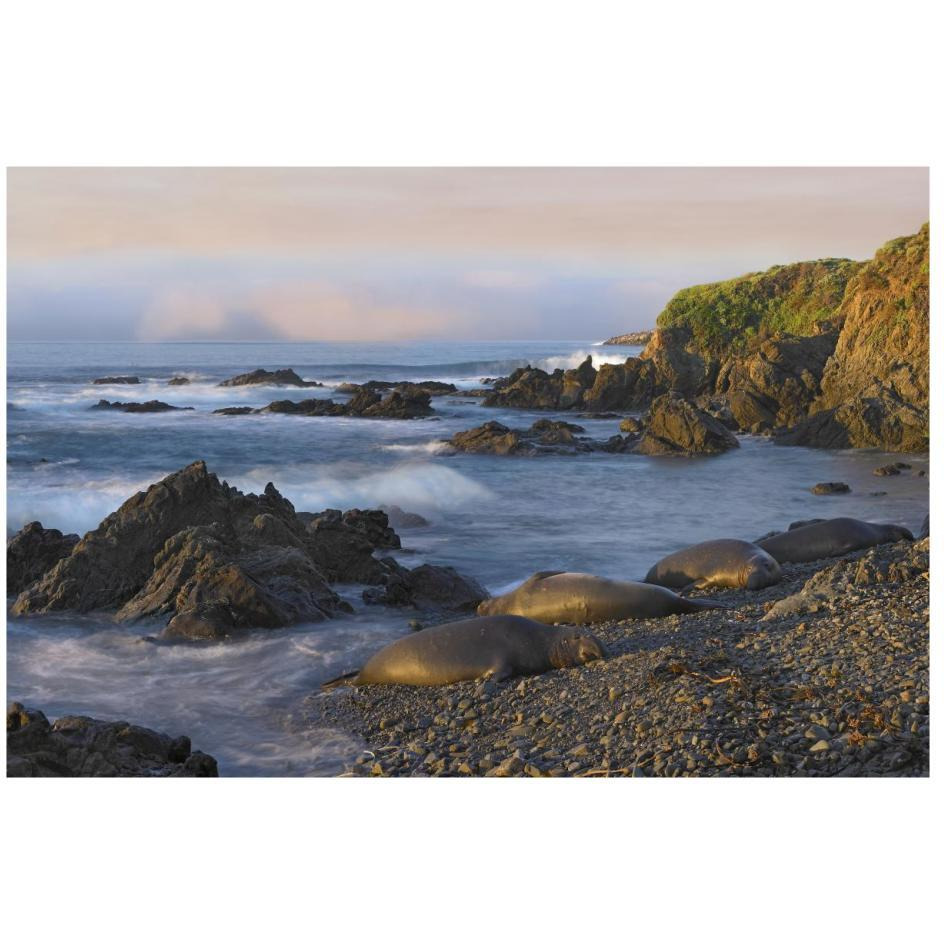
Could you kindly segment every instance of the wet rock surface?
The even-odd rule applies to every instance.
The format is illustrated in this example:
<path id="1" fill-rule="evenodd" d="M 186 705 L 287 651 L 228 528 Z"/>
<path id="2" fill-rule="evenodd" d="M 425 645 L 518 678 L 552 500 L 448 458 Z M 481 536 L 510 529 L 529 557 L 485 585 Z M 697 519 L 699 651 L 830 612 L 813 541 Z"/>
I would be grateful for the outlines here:
<path id="1" fill-rule="evenodd" d="M 812 486 L 810 490 L 813 495 L 823 495 L 846 494 L 852 490 L 847 483 L 839 482 L 824 482 Z"/>
<path id="2" fill-rule="evenodd" d="M 785 566 L 783 583 L 758 591 L 724 590 L 704 595 L 730 604 L 734 609 L 595 625 L 592 630 L 612 651 L 609 660 L 500 683 L 478 682 L 423 689 L 394 686 L 367 686 L 311 696 L 307 706 L 312 720 L 339 726 L 365 737 L 368 748 L 346 772 L 355 776 L 744 776 L 748 777 L 927 776 L 929 771 L 929 690 L 927 546 L 903 541 L 829 561 Z M 825 571 L 819 581 L 843 580 L 844 591 L 824 600 L 818 611 L 763 620 L 773 607 Z"/>
<path id="3" fill-rule="evenodd" d="M 95 379 L 91 383 L 98 385 L 140 384 L 141 382 L 137 376 L 108 376 Z"/>
<path id="4" fill-rule="evenodd" d="M 416 419 L 430 416 L 435 412 L 430 405 L 430 395 L 424 391 L 408 391 L 393 390 L 385 396 L 365 388 L 359 388 L 347 403 L 341 403 L 328 399 L 311 399 L 299 401 L 284 400 L 271 403 L 257 412 L 280 413 L 305 416 L 349 416 L 384 419 Z"/>
<path id="5" fill-rule="evenodd" d="M 7 709 L 7 777 L 217 777 L 217 761 L 209 755 L 191 749 L 190 739 L 185 736 L 175 737 L 122 721 L 102 721 L 83 716 L 63 716 L 51 724 L 41 711 L 13 702 Z"/>
<path id="6" fill-rule="evenodd" d="M 119 622 L 161 617 L 166 619 L 165 639 L 214 639 L 252 628 L 271 628 L 321 620 L 351 609 L 329 585 L 334 581 L 406 587 L 401 594 L 421 609 L 427 602 L 438 610 L 449 602 L 450 592 L 463 603 L 469 587 L 458 574 L 437 585 L 426 570 L 410 571 L 391 559 L 377 560 L 374 550 L 400 547 L 400 541 L 382 510 L 362 510 L 298 513 L 270 482 L 261 495 L 243 494 L 209 472 L 203 462 L 196 462 L 129 499 L 96 529 L 74 543 L 31 525 L 14 538 L 15 559 L 25 561 L 18 571 L 22 578 L 39 570 L 45 560 L 69 543 L 68 551 L 23 588 L 12 607 L 15 616 L 62 611 L 112 611 Z"/>
<path id="7" fill-rule="evenodd" d="M 162 401 L 154 400 L 138 402 L 109 401 L 105 399 L 101 399 L 89 409 L 100 410 L 111 410 L 129 413 L 153 413 L 175 411 L 186 411 L 193 410 L 193 407 L 177 407 Z"/>
<path id="8" fill-rule="evenodd" d="M 595 441 L 581 434 L 586 430 L 577 424 L 546 419 L 537 421 L 528 429 L 513 429 L 495 421 L 490 421 L 478 427 L 455 434 L 450 440 L 444 441 L 444 445 L 458 452 L 509 456 L 572 455 L 596 451 L 619 452 L 629 452 L 638 439 L 638 435 L 614 436 L 605 441 Z"/>
<path id="9" fill-rule="evenodd" d="M 271 371 L 260 368 L 250 372 L 238 375 L 220 382 L 217 386 L 226 387 L 231 387 L 253 385 L 272 385 L 302 387 L 323 387 L 322 383 L 315 381 L 304 381 L 293 369 L 283 369 Z"/>
<path id="10" fill-rule="evenodd" d="M 739 446 L 737 439 L 721 422 L 682 397 L 674 394 L 665 394 L 654 401 L 648 414 L 645 432 L 635 451 L 647 455 L 683 455 L 688 456 L 717 454 Z"/>
<path id="11" fill-rule="evenodd" d="M 37 580 L 58 561 L 69 555 L 80 539 L 77 534 L 64 534 L 57 529 L 45 529 L 40 522 L 30 522 L 7 541 L 7 595 L 18 593 Z"/>

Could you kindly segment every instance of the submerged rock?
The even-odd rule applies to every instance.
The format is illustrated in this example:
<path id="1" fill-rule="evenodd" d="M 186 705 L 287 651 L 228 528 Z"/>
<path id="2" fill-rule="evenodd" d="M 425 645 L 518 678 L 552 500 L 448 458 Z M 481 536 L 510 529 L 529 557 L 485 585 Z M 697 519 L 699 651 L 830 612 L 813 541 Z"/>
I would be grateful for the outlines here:
<path id="1" fill-rule="evenodd" d="M 95 379 L 91 382 L 96 385 L 140 384 L 141 382 L 137 376 L 110 376 Z"/>
<path id="2" fill-rule="evenodd" d="M 72 549 L 80 540 L 77 534 L 64 534 L 56 529 L 45 529 L 40 522 L 35 521 L 27 524 L 15 535 L 7 541 L 7 594 L 17 594 L 39 578 L 57 562 L 71 553 Z"/>
<path id="3" fill-rule="evenodd" d="M 192 382 L 188 377 L 184 376 L 173 376 L 168 382 L 168 386 L 177 386 L 188 385 Z"/>
<path id="4" fill-rule="evenodd" d="M 839 482 L 825 482 L 814 485 L 810 490 L 813 495 L 821 495 L 844 494 L 851 491 L 850 487 L 847 483 Z"/>
<path id="5" fill-rule="evenodd" d="M 323 387 L 322 383 L 315 381 L 304 381 L 293 369 L 283 369 L 272 371 L 257 369 L 249 373 L 241 374 L 220 382 L 217 386 L 226 387 L 231 387 L 249 385 L 270 385 L 304 387 Z"/>
<path id="6" fill-rule="evenodd" d="M 410 396 L 420 393 L 425 393 L 431 396 L 441 396 L 457 392 L 457 387 L 451 383 L 431 380 L 415 382 L 407 381 L 389 381 L 371 380 L 361 384 L 346 382 L 338 385 L 334 388 L 338 393 L 355 394 L 362 389 L 377 392 L 395 390 Z"/>
<path id="7" fill-rule="evenodd" d="M 249 406 L 240 406 L 238 407 L 229 407 L 216 409 L 211 412 L 216 415 L 225 415 L 230 416 L 245 415 L 259 411 Z"/>
<path id="8" fill-rule="evenodd" d="M 737 439 L 721 422 L 678 395 L 670 393 L 657 398 L 650 409 L 645 433 L 634 451 L 646 455 L 684 455 L 688 456 L 717 454 L 739 446 Z"/>
<path id="9" fill-rule="evenodd" d="M 284 400 L 273 402 L 258 412 L 279 413 L 308 416 L 349 416 L 390 419 L 414 419 L 427 417 L 435 413 L 430 405 L 430 395 L 422 390 L 416 392 L 393 390 L 385 397 L 369 389 L 360 387 L 348 403 L 339 403 L 329 399 L 316 398 L 299 401 Z"/>
<path id="10" fill-rule="evenodd" d="M 177 407 L 158 400 L 152 400 L 144 402 L 132 402 L 110 401 L 103 399 L 89 409 L 102 410 L 112 410 L 130 413 L 151 413 L 173 411 L 186 411 L 193 410 L 193 407 Z"/>
<path id="11" fill-rule="evenodd" d="M 7 777 L 218 777 L 217 761 L 211 756 L 191 749 L 190 739 L 185 736 L 173 738 L 168 735 L 123 721 L 102 721 L 83 716 L 63 716 L 51 724 L 43 713 L 14 701 L 7 710 Z"/>

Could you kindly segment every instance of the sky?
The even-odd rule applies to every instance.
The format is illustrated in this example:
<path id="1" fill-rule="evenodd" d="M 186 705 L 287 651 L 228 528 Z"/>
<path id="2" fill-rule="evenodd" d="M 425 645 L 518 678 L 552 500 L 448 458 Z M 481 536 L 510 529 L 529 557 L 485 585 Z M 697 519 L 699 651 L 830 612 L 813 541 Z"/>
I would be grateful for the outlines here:
<path id="1" fill-rule="evenodd" d="M 916 231 L 928 217 L 928 169 L 924 168 L 15 168 L 8 170 L 8 338 L 12 340 L 175 341 L 219 340 L 602 339 L 612 334 L 649 328 L 669 298 L 681 288 L 800 260 L 831 256 L 866 259 L 886 240 Z"/>

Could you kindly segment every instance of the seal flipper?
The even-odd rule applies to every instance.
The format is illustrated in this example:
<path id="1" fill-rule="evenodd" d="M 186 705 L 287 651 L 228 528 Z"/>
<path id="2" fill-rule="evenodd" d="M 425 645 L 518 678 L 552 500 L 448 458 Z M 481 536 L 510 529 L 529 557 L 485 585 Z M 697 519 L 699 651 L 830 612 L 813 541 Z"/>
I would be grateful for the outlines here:
<path id="1" fill-rule="evenodd" d="M 501 682 L 506 680 L 512 676 L 513 672 L 511 666 L 507 663 L 502 663 L 489 669 L 478 678 L 478 681 L 486 681 Z"/>
<path id="2" fill-rule="evenodd" d="M 360 669 L 340 675 L 321 684 L 320 691 L 325 692 L 340 687 L 348 685 L 353 685 L 356 678 L 360 673 Z"/>
<path id="3" fill-rule="evenodd" d="M 719 609 L 724 610 L 730 610 L 734 608 L 729 604 L 698 599 L 685 598 L 685 602 L 692 607 L 691 611 Z"/>
<path id="4" fill-rule="evenodd" d="M 564 571 L 554 571 L 550 570 L 548 571 L 543 571 L 537 572 L 530 577 L 527 582 L 534 582 L 565 573 Z"/>

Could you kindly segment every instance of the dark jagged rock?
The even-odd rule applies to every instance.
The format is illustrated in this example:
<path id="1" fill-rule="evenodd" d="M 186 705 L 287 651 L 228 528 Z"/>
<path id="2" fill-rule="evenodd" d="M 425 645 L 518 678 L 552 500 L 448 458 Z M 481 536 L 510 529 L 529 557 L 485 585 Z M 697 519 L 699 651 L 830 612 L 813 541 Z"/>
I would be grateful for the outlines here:
<path id="1" fill-rule="evenodd" d="M 630 357 L 622 365 L 604 364 L 598 369 L 594 383 L 584 398 L 584 407 L 591 411 L 637 410 L 648 406 L 653 398 L 669 389 L 664 379 L 660 377 L 653 363 L 638 357 Z"/>
<path id="2" fill-rule="evenodd" d="M 556 410 L 578 409 L 584 405 L 584 398 L 596 381 L 597 372 L 592 363 L 592 357 L 588 356 L 577 368 L 566 370 L 559 369 L 550 374 L 538 368 L 527 367 L 517 369 L 507 378 L 495 384 L 492 390 L 484 398 L 484 405 L 488 407 L 505 407 Z"/>
<path id="3" fill-rule="evenodd" d="M 403 381 L 389 381 L 371 380 L 361 384 L 347 382 L 336 385 L 335 390 L 339 393 L 356 394 L 359 390 L 365 389 L 375 392 L 395 390 L 412 397 L 418 393 L 425 393 L 431 396 L 440 396 L 458 392 L 457 387 L 451 383 L 430 380 L 417 382 Z"/>
<path id="4" fill-rule="evenodd" d="M 361 386 L 348 403 L 338 403 L 329 399 L 311 399 L 299 401 L 282 400 L 273 402 L 263 408 L 261 412 L 283 413 L 307 416 L 352 416 L 368 418 L 397 419 L 415 419 L 431 416 L 434 412 L 430 405 L 430 395 L 422 391 L 412 393 L 393 390 L 385 397 Z"/>
<path id="5" fill-rule="evenodd" d="M 495 421 L 490 421 L 478 427 L 455 434 L 447 443 L 459 452 L 516 456 L 533 456 L 541 454 L 571 454 L 591 451 L 595 445 L 574 433 L 584 433 L 584 427 L 562 421 L 538 420 L 527 430 L 515 430 Z"/>
<path id="6" fill-rule="evenodd" d="M 343 513 L 341 519 L 344 525 L 356 532 L 363 534 L 375 548 L 391 548 L 396 549 L 401 547 L 400 539 L 390 524 L 387 514 L 382 510 L 368 510 L 352 509 Z"/>
<path id="7" fill-rule="evenodd" d="M 366 589 L 362 594 L 366 603 L 452 612 L 473 612 L 480 602 L 489 595 L 474 579 L 461 576 L 454 568 L 425 564 L 411 570 L 403 567 L 388 559 L 391 570 L 380 587 Z"/>
<path id="8" fill-rule="evenodd" d="M 187 385 L 191 384 L 191 380 L 184 376 L 175 376 L 168 381 L 168 386 L 178 386 Z"/>
<path id="9" fill-rule="evenodd" d="M 134 402 L 108 401 L 103 399 L 89 409 L 102 410 L 112 410 L 130 413 L 152 413 L 172 411 L 182 411 L 193 410 L 193 407 L 177 407 L 158 400 L 152 400 L 144 402 Z"/>
<path id="10" fill-rule="evenodd" d="M 315 381 L 304 381 L 293 369 L 283 369 L 272 371 L 258 369 L 248 373 L 241 374 L 220 382 L 217 386 L 230 387 L 250 385 L 269 385 L 303 387 L 323 387 L 322 383 Z"/>
<path id="11" fill-rule="evenodd" d="M 387 514 L 391 527 L 401 530 L 428 527 L 430 522 L 421 515 L 413 512 L 406 511 L 397 505 L 380 505 L 380 509 Z"/>
<path id="12" fill-rule="evenodd" d="M 137 376 L 110 376 L 95 379 L 91 382 L 96 385 L 140 384 L 141 382 Z"/>
<path id="13" fill-rule="evenodd" d="M 683 398 L 674 394 L 666 394 L 656 399 L 650 409 L 644 435 L 634 451 L 646 455 L 707 455 L 720 453 L 739 446 L 737 439 L 722 423 Z"/>
<path id="14" fill-rule="evenodd" d="M 62 534 L 60 530 L 43 528 L 40 522 L 33 521 L 27 524 L 15 535 L 7 541 L 7 594 L 17 594 L 39 578 L 57 562 L 71 553 L 72 549 L 79 540 L 78 534 Z"/>
<path id="15" fill-rule="evenodd" d="M 775 441 L 783 445 L 796 445 L 830 449 L 873 448 L 906 452 L 925 452 L 929 446 L 928 410 L 905 401 L 889 390 L 882 388 L 869 391 L 869 395 L 860 397 L 836 407 L 814 413 L 789 430 L 779 435 Z"/>
<path id="16" fill-rule="evenodd" d="M 897 476 L 901 474 L 903 470 L 910 470 L 912 467 L 909 463 L 897 462 L 873 469 L 873 475 L 885 477 L 888 476 Z"/>
<path id="17" fill-rule="evenodd" d="M 217 409 L 212 411 L 214 415 L 225 415 L 230 416 L 251 414 L 250 413 L 259 412 L 250 406 L 240 406 L 238 407 L 230 407 Z"/>
<path id="18" fill-rule="evenodd" d="M 183 736 L 177 738 L 123 721 L 102 721 L 82 716 L 63 716 L 51 724 L 42 712 L 13 701 L 7 712 L 7 777 L 218 777 L 217 761 L 209 755 L 191 749 L 190 738 Z"/>
<path id="19" fill-rule="evenodd" d="M 519 431 L 513 430 L 496 421 L 490 421 L 478 427 L 457 433 L 448 442 L 453 448 L 461 452 L 501 455 L 536 455 L 536 448 L 530 443 L 525 441 Z"/>
<path id="20" fill-rule="evenodd" d="M 810 490 L 814 495 L 824 495 L 845 494 L 851 491 L 850 487 L 847 483 L 839 482 L 826 482 L 814 485 Z"/>
<path id="21" fill-rule="evenodd" d="M 372 555 L 375 546 L 362 534 L 339 521 L 334 533 L 321 534 L 296 515 L 293 506 L 269 483 L 262 495 L 244 495 L 209 473 L 203 462 L 196 462 L 129 499 L 17 598 L 12 611 L 17 615 L 64 610 L 116 610 L 119 621 L 162 615 L 182 618 L 168 631 L 171 636 L 180 635 L 181 625 L 200 617 L 200 636 L 227 635 L 230 631 L 258 626 L 269 627 L 322 619 L 345 606 L 327 584 L 329 579 L 377 583 L 385 569 Z M 207 614 L 216 619 L 210 627 Z"/>

